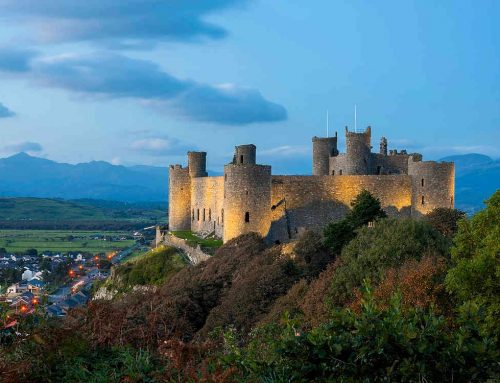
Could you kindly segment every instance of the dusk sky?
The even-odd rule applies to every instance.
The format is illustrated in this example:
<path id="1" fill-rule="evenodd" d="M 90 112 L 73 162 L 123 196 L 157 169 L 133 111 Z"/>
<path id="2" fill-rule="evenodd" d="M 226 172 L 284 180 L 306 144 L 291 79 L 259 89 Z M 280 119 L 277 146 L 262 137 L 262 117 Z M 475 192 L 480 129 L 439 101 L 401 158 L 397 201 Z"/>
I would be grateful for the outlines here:
<path id="1" fill-rule="evenodd" d="M 165 166 L 171 163 L 185 163 L 186 150 L 207 150 L 209 168 L 217 170 L 231 159 L 234 145 L 252 143 L 258 146 L 258 162 L 271 164 L 279 173 L 303 173 L 311 171 L 311 136 L 326 136 L 326 109 L 330 117 L 330 132 L 338 130 L 342 150 L 345 124 L 354 129 L 354 105 L 357 104 L 358 129 L 372 125 L 372 144 L 377 150 L 380 136 L 387 136 L 390 148 L 421 152 L 425 159 L 436 159 L 447 155 L 476 152 L 500 158 L 500 0 L 462 1 L 259 0 L 0 0 L 0 157 L 21 151 L 62 162 L 74 163 L 101 160 L 124 165 L 143 164 Z"/>

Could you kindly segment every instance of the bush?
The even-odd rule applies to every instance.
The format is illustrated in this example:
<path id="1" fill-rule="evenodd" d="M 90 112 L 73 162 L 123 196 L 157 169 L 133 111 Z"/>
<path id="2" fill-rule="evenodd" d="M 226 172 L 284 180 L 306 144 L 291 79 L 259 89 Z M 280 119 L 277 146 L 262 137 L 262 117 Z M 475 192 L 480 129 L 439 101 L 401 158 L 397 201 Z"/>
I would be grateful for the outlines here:
<path id="1" fill-rule="evenodd" d="M 409 219 L 400 220 L 392 219 L 386 219 L 377 222 L 375 227 L 363 227 L 359 229 L 356 237 L 343 249 L 339 260 L 340 264 L 333 278 L 329 296 L 333 304 L 342 306 L 350 302 L 354 297 L 354 290 L 361 287 L 364 279 L 368 279 L 374 284 L 378 284 L 388 268 L 397 268 L 410 259 L 420 260 L 425 255 L 433 255 L 446 257 L 448 252 L 447 241 L 426 222 Z"/>
<path id="2" fill-rule="evenodd" d="M 458 229 L 458 221 L 465 218 L 465 213 L 459 210 L 446 208 L 437 208 L 426 214 L 425 220 L 445 237 L 452 239 L 456 233 Z"/>
<path id="3" fill-rule="evenodd" d="M 370 222 L 387 216 L 381 208 L 380 201 L 368 192 L 364 190 L 351 202 L 352 209 L 343 220 L 337 222 L 333 222 L 326 226 L 324 231 L 325 241 L 325 246 L 329 249 L 331 254 L 335 256 L 339 254 L 344 246 L 355 237 L 355 230 L 360 227 L 366 225 Z"/>
<path id="4" fill-rule="evenodd" d="M 486 202 L 487 208 L 476 214 L 473 218 L 460 221 L 458 232 L 454 239 L 454 244 L 451 250 L 453 265 L 446 278 L 446 288 L 468 307 L 471 303 L 478 306 L 486 311 L 486 316 L 484 324 L 484 329 L 494 334 L 498 337 L 500 329 L 500 189 Z"/>
<path id="5" fill-rule="evenodd" d="M 436 315 L 431 311 L 412 309 L 404 315 L 399 301 L 395 295 L 386 309 L 377 308 L 369 288 L 365 292 L 360 314 L 344 309 L 334 312 L 328 322 L 310 331 L 304 330 L 299 322 L 290 320 L 283 326 L 271 325 L 254 332 L 251 340 L 247 346 L 241 347 L 231 342 L 235 336 L 226 337 L 230 353 L 222 358 L 227 366 L 239 368 L 241 381 L 306 382 L 385 382 L 389 381 L 400 382 L 461 382 L 494 380 L 500 377 L 498 364 L 499 352 L 492 339 L 478 335 L 475 317 L 462 317 L 454 331 L 448 327 L 444 318 Z"/>

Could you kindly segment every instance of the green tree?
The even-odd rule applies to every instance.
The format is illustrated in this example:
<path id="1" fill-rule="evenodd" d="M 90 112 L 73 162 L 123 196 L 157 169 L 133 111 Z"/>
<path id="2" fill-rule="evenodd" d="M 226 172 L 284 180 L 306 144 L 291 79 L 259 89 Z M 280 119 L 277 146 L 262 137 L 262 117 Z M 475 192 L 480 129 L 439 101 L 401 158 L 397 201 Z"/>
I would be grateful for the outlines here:
<path id="1" fill-rule="evenodd" d="M 337 222 L 333 222 L 326 226 L 324 233 L 325 239 L 324 244 L 329 249 L 331 254 L 335 256 L 338 255 L 344 246 L 355 237 L 356 229 L 369 223 L 377 219 L 387 217 L 381 206 L 380 201 L 367 191 L 363 190 L 351 203 L 352 209 L 343 220 Z"/>
<path id="2" fill-rule="evenodd" d="M 332 283 L 330 296 L 334 305 L 343 305 L 353 299 L 355 289 L 361 287 L 364 279 L 368 279 L 377 285 L 388 268 L 398 268 L 406 261 L 410 259 L 420 260 L 424 255 L 448 256 L 448 243 L 439 233 L 426 222 L 409 219 L 386 219 L 376 223 L 375 227 L 363 227 L 359 229 L 356 237 L 343 248 L 340 258 L 340 265 L 335 273 Z"/>
<path id="3" fill-rule="evenodd" d="M 460 221 L 457 234 L 454 239 L 454 244 L 451 250 L 453 265 L 446 278 L 446 288 L 465 304 L 464 308 L 469 307 L 471 303 L 480 307 L 485 310 L 487 314 L 484 328 L 495 332 L 497 336 L 500 328 L 500 190 L 493 194 L 486 204 L 486 208 L 469 219 Z"/>
<path id="4" fill-rule="evenodd" d="M 490 337 L 478 335 L 476 314 L 458 318 L 456 329 L 448 328 L 446 319 L 427 310 L 413 309 L 404 314 L 398 296 L 394 296 L 389 307 L 385 309 L 379 308 L 374 301 L 370 289 L 366 287 L 360 314 L 344 309 L 334 311 L 329 322 L 311 330 L 303 329 L 297 320 L 286 320 L 285 326 L 272 325 L 255 331 L 246 347 L 238 347 L 234 334 L 229 333 L 225 343 L 228 351 L 223 360 L 229 367 L 238 367 L 243 381 L 308 382 L 450 382 L 495 381 L 500 376 L 497 361 L 500 356 L 498 349 Z"/>

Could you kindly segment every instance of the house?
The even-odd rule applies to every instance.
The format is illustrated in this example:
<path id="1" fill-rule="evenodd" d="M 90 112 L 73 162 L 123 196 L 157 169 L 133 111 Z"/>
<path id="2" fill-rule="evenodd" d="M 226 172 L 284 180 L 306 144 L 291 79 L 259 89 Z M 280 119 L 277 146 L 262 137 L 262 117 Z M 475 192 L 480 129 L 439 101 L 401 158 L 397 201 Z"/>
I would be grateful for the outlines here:
<path id="1" fill-rule="evenodd" d="M 44 290 L 45 286 L 45 282 L 42 281 L 38 279 L 32 279 L 27 283 L 28 287 L 28 291 L 39 294 L 40 292 Z"/>

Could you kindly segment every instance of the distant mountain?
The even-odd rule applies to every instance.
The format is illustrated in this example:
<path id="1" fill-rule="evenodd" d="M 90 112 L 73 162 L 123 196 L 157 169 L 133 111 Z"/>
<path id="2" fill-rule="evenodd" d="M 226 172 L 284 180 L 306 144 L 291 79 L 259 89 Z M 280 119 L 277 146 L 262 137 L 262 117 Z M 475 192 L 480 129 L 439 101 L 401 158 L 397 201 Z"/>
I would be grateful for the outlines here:
<path id="1" fill-rule="evenodd" d="M 462 155 L 449 156 L 441 159 L 443 161 L 451 161 L 455 162 L 456 176 L 456 207 L 470 214 L 482 209 L 484 206 L 483 202 L 493 194 L 496 190 L 500 189 L 500 160 L 494 160 L 487 156 L 480 154 L 466 154 Z"/>
<path id="2" fill-rule="evenodd" d="M 54 162 L 50 160 L 33 157 L 25 153 L 20 153 L 8 158 L 0 159 L 0 196 L 9 196 L 14 197 L 21 196 L 72 199 L 94 199 L 132 202 L 143 201 L 167 201 L 168 195 L 168 172 L 166 168 L 147 166 L 139 166 L 129 167 L 113 165 L 102 161 L 96 161 L 74 165 Z"/>
<path id="3" fill-rule="evenodd" d="M 75 165 L 60 163 L 45 159 L 30 156 L 24 152 L 8 158 L 0 159 L 0 196 L 75 199 L 86 199 L 129 202 L 168 202 L 168 168 L 139 165 L 129 167 L 113 165 L 102 161 L 97 161 Z M 470 213 L 480 210 L 484 206 L 482 202 L 500 187 L 500 161 L 481 154 L 467 154 L 445 157 L 440 160 L 456 162 L 456 207 Z M 211 175 L 220 175 L 221 173 L 210 172 Z"/>

